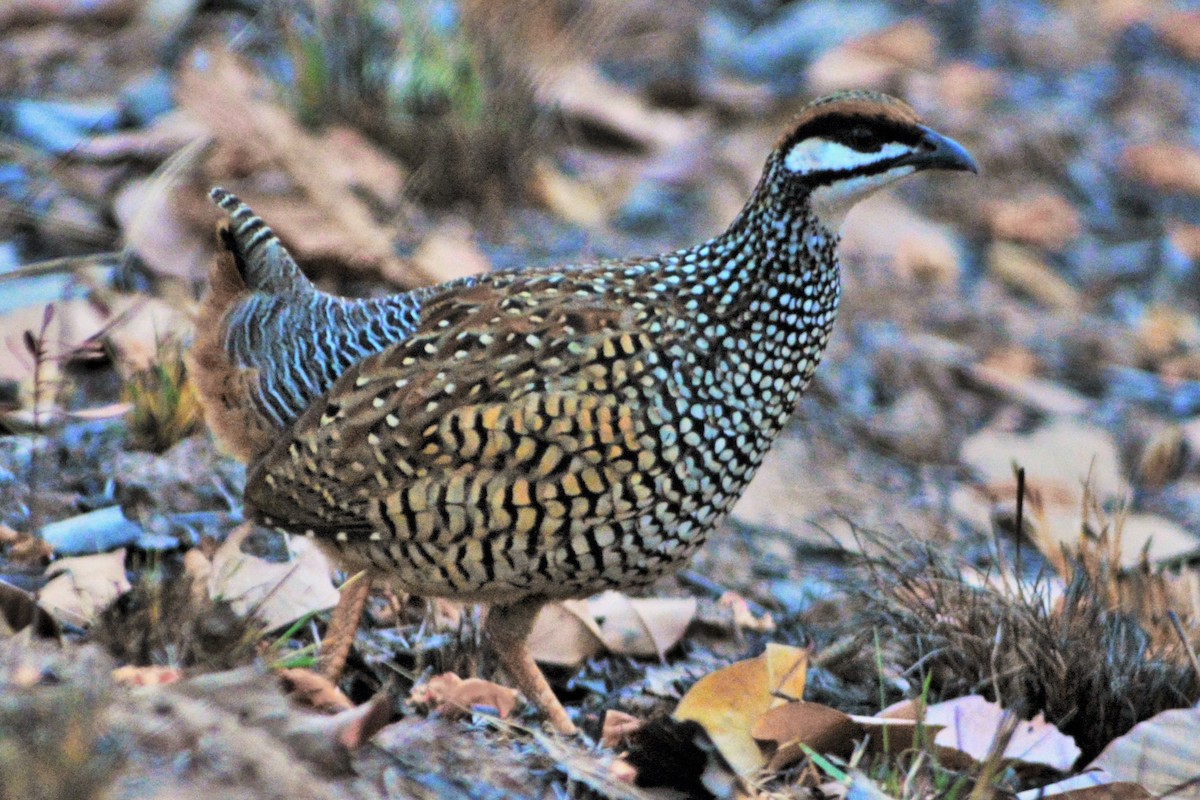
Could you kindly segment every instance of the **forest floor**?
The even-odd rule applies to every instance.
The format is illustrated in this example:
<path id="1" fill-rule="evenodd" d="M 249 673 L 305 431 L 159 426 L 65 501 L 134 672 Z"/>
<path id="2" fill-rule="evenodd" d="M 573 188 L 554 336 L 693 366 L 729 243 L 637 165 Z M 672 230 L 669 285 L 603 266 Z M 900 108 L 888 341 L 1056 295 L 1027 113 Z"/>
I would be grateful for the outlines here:
<path id="1" fill-rule="evenodd" d="M 857 787 L 901 797 L 983 796 L 1040 787 L 1085 770 L 1120 797 L 1158 795 L 1198 777 L 1200 581 L 1200 13 L 1163 0 L 948 2 L 766 2 L 396 3 L 332 0 L 308 7 L 216 2 L 14 0 L 0 7 L 0 759 L 0 797 L 491 797 L 842 796 Z M 221 214 L 206 199 L 211 185 L 231 188 L 270 224 L 320 287 L 346 295 L 377 295 L 492 269 L 664 252 L 713 236 L 740 210 L 775 139 L 804 100 L 839 88 L 871 88 L 898 95 L 978 159 L 981 175 L 929 174 L 861 204 L 843 229 L 843 302 L 835 333 L 814 383 L 745 495 L 687 569 L 634 599 L 616 593 L 549 609 L 532 644 L 585 736 L 563 741 L 495 683 L 440 683 L 499 672 L 479 641 L 479 609 L 374 591 L 339 689 L 309 671 L 340 580 L 318 554 L 271 532 L 240 527 L 243 468 L 214 445 L 182 365 Z M 1036 745 L 991 748 L 997 730 L 1019 739 L 992 702 L 1030 723 Z M 920 724 L 862 720 L 913 697 Z"/>

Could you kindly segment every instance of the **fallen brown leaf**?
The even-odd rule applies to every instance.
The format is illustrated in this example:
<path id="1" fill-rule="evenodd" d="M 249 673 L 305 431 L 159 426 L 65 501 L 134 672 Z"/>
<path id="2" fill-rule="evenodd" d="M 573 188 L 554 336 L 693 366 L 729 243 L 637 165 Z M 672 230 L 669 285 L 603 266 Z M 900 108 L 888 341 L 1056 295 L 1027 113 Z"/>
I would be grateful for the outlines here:
<path id="1" fill-rule="evenodd" d="M 517 691 L 479 678 L 464 679 L 453 673 L 448 672 L 432 677 L 426 682 L 414 686 L 410 694 L 410 701 L 416 704 L 431 707 L 436 713 L 454 716 L 470 714 L 474 708 L 479 706 L 495 709 L 500 718 L 507 718 L 516 706 Z"/>
<path id="2" fill-rule="evenodd" d="M 1200 764 L 1200 707 L 1165 711 L 1134 726 L 1129 732 L 1110 743 L 1088 767 L 1102 769 L 1120 781 L 1130 781 L 1142 785 L 1155 796 L 1196 797 L 1197 764 Z M 1178 789 L 1190 783 L 1190 787 L 1183 794 Z"/>
<path id="3" fill-rule="evenodd" d="M 769 771 L 777 771 L 798 762 L 804 755 L 803 745 L 823 754 L 833 754 L 846 758 L 853 749 L 855 739 L 861 737 L 862 729 L 849 716 L 838 710 L 818 703 L 797 701 L 766 711 L 751 728 L 751 734 L 755 740 L 774 744 L 774 751 L 766 766 Z"/>
<path id="4" fill-rule="evenodd" d="M 989 274 L 1006 285 L 1028 296 L 1043 306 L 1061 311 L 1078 312 L 1084 307 L 1083 299 L 1077 290 L 1057 274 L 1040 255 L 1026 247 L 1008 242 L 996 241 L 987 249 L 986 258 Z"/>
<path id="5" fill-rule="evenodd" d="M 586 602 L 580 599 L 547 604 L 540 612 L 527 641 L 527 645 L 534 659 L 540 663 L 567 666 L 576 666 L 604 651 L 605 647 L 602 633 L 589 612 Z"/>
<path id="6" fill-rule="evenodd" d="M 300 705 L 325 713 L 334 713 L 354 708 L 354 704 L 349 699 L 334 683 L 324 676 L 310 669 L 293 668 L 276 670 L 276 674 L 285 693 Z"/>
<path id="7" fill-rule="evenodd" d="M 332 169 L 329 165 L 343 161 L 336 148 L 327 145 L 301 127 L 285 109 L 269 100 L 262 82 L 240 58 L 225 48 L 207 51 L 204 58 L 186 58 L 176 86 L 179 104 L 208 126 L 218 141 L 234 148 L 254 147 L 257 157 L 283 168 L 293 184 L 303 192 L 304 201 L 317 210 L 316 223 L 322 230 L 332 230 L 351 246 L 337 252 L 339 266 L 376 275 L 407 288 L 435 283 L 438 279 L 394 254 L 392 236 L 375 221 L 368 207 L 344 180 L 357 171 Z M 279 224 L 260 207 L 257 212 L 273 226 Z M 239 194 L 250 203 L 255 194 L 239 188 Z M 280 237 L 292 243 L 279 228 Z"/>
<path id="8" fill-rule="evenodd" d="M 764 613 L 761 617 L 755 616 L 750 609 L 748 601 L 737 592 L 727 591 L 718 599 L 719 605 L 732 609 L 734 623 L 739 629 L 767 633 L 774 631 L 776 626 L 773 619 L 769 613 Z"/>
<path id="9" fill-rule="evenodd" d="M 665 653 L 680 641 L 697 612 L 696 598 L 631 598 L 621 593 L 610 590 L 588 600 L 587 609 L 597 623 L 606 647 L 612 654 L 665 659 Z"/>

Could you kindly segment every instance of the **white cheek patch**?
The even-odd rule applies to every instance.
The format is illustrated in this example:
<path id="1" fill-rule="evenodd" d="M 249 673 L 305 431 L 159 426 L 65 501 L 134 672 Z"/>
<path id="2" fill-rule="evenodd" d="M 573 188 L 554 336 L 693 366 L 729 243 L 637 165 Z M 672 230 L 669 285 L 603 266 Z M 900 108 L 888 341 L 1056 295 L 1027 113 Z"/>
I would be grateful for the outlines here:
<path id="1" fill-rule="evenodd" d="M 803 140 L 792 146 L 787 153 L 784 160 L 784 166 L 792 172 L 799 173 L 833 170 L 850 170 L 870 165 L 877 162 L 897 157 L 909 152 L 909 148 L 902 144 L 890 143 L 883 145 L 880 150 L 864 153 L 839 143 L 819 137 L 812 137 Z"/>
<path id="2" fill-rule="evenodd" d="M 911 165 L 902 165 L 883 172 L 844 179 L 830 185 L 817 187 L 811 194 L 811 207 L 813 212 L 824 227 L 835 233 L 840 229 L 843 219 L 851 207 L 868 195 L 888 184 L 913 173 L 916 169 Z"/>

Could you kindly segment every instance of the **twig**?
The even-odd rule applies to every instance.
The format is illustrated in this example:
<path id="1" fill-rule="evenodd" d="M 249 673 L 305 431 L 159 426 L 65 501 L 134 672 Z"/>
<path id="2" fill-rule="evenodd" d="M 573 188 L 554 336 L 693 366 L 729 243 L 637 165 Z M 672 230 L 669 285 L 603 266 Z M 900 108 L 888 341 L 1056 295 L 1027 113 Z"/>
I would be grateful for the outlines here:
<path id="1" fill-rule="evenodd" d="M 677 574 L 678 580 L 687 587 L 700 590 L 716 599 L 730 591 L 730 590 L 709 578 L 692 570 L 683 570 Z M 748 609 L 757 617 L 771 612 L 761 605 L 747 598 L 743 598 L 746 602 Z"/>
<path id="2" fill-rule="evenodd" d="M 1167 615 L 1175 631 L 1183 645 L 1192 667 L 1198 678 L 1200 678 L 1200 661 L 1185 631 L 1177 614 L 1174 610 L 1168 610 Z"/>

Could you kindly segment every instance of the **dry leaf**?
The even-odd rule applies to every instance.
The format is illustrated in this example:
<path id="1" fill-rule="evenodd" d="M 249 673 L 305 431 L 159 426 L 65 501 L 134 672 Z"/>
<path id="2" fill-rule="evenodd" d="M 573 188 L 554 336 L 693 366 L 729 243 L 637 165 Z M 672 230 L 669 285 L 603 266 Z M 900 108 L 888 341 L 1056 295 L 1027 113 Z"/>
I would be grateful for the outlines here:
<path id="1" fill-rule="evenodd" d="M 1149 306 L 1138 320 L 1134 335 L 1139 357 L 1145 363 L 1157 365 L 1169 357 L 1200 348 L 1200 325 L 1193 314 L 1174 306 L 1157 304 Z"/>
<path id="2" fill-rule="evenodd" d="M 76 625 L 89 625 L 103 609 L 131 588 L 125 572 L 126 551 L 122 548 L 108 553 L 59 559 L 46 569 L 46 576 L 54 576 L 38 593 L 38 602 L 61 621 Z"/>
<path id="3" fill-rule="evenodd" d="M 862 728 L 843 712 L 821 704 L 797 701 L 769 710 L 760 717 L 750 731 L 754 739 L 775 744 L 775 751 L 767 764 L 768 771 L 776 771 L 796 763 L 803 755 L 802 744 L 820 753 L 847 757 L 853 749 L 855 740 L 862 737 Z"/>
<path id="4" fill-rule="evenodd" d="M 1091 408 L 1091 403 L 1087 397 L 1056 382 L 1032 375 L 1011 371 L 1008 365 L 996 365 L 989 358 L 983 362 L 965 365 L 965 376 L 972 382 L 1009 400 L 1051 416 L 1081 416 Z"/>
<path id="5" fill-rule="evenodd" d="M 0 579 L 0 640 L 14 635 L 28 628 L 32 628 L 31 633 L 38 638 L 60 640 L 61 634 L 57 621 L 44 609 L 37 604 L 34 596 Z"/>
<path id="6" fill-rule="evenodd" d="M 118 684 L 128 686 L 158 686 L 173 683 L 183 678 L 183 671 L 176 667 L 154 665 L 142 666 L 126 665 L 113 670 L 111 674 L 113 680 Z"/>
<path id="7" fill-rule="evenodd" d="M 541 663 L 574 667 L 603 652 L 605 648 L 603 635 L 589 612 L 586 602 L 581 600 L 569 600 L 546 604 L 539 613 L 527 641 L 527 646 L 535 660 Z"/>
<path id="8" fill-rule="evenodd" d="M 1105 770 L 1118 781 L 1128 781 L 1140 784 L 1156 796 L 1169 796 L 1176 798 L 1200 796 L 1200 787 L 1195 783 L 1200 762 L 1200 708 L 1168 710 L 1136 725 L 1124 735 L 1111 742 L 1088 767 Z M 1176 788 L 1191 782 L 1187 790 L 1180 792 Z"/>
<path id="9" fill-rule="evenodd" d="M 1193 148 L 1180 144 L 1159 142 L 1132 146 L 1125 149 L 1119 159 L 1122 172 L 1127 176 L 1162 191 L 1192 194 L 1200 194 L 1200 152 Z"/>
<path id="10" fill-rule="evenodd" d="M 602 726 L 601 739 L 602 747 L 615 748 L 626 738 L 646 724 L 644 720 L 618 710 L 608 709 L 605 713 Z"/>
<path id="11" fill-rule="evenodd" d="M 1009 714 L 997 704 L 976 695 L 972 695 L 928 706 L 924 716 L 926 724 L 944 727 L 932 740 L 936 746 L 961 752 L 976 762 L 982 762 L 989 754 L 997 735 Z M 1004 752 L 1004 758 L 1024 764 L 1045 766 L 1060 771 L 1068 771 L 1081 753 L 1073 738 L 1062 733 L 1039 714 L 1031 720 L 1019 723 Z"/>
<path id="12" fill-rule="evenodd" d="M 244 616 L 253 613 L 271 630 L 285 626 L 307 614 L 332 608 L 338 603 L 339 595 L 330 578 L 328 561 L 314 543 L 304 538 L 290 537 L 289 548 L 295 557 L 289 562 L 275 563 L 241 552 L 240 544 L 250 530 L 249 526 L 243 526 L 233 532 L 214 555 L 208 582 L 209 594 L 212 599 L 228 599 L 236 613 Z"/>
<path id="13" fill-rule="evenodd" d="M 1124 487 L 1117 448 L 1111 436 L 1100 428 L 1070 419 L 1058 419 L 1028 434 L 1004 432 L 986 429 L 968 438 L 960 450 L 960 461 L 973 470 L 980 482 L 994 489 L 1000 497 L 1015 498 L 1014 464 L 1026 468 L 1026 486 L 1040 493 L 1055 505 L 1061 505 L 1078 513 L 1082 509 L 1083 487 L 1086 482 L 1094 496 L 1104 500 L 1124 495 Z"/>
<path id="14" fill-rule="evenodd" d="M 1055 797 L 1059 800 L 1148 800 L 1158 796 L 1150 793 L 1145 787 L 1135 783 L 1117 781 L 1105 771 L 1096 769 L 1089 769 L 1080 774 L 1056 783 L 1024 791 L 1017 794 L 1017 800 L 1041 800 L 1047 797 Z"/>
<path id="15" fill-rule="evenodd" d="M 673 715 L 676 720 L 693 720 L 703 727 L 721 754 L 737 774 L 746 775 L 764 766 L 766 759 L 751 732 L 761 717 L 770 709 L 802 697 L 807 672 L 808 654 L 804 649 L 768 643 L 765 653 L 758 657 L 738 662 L 709 674 L 695 683 L 680 702 Z"/>
<path id="16" fill-rule="evenodd" d="M 608 130 L 649 150 L 663 150 L 677 147 L 702 132 L 703 126 L 699 119 L 688 118 L 676 113 L 650 107 L 642 98 L 605 77 L 594 64 L 577 61 L 564 65 L 560 62 L 554 70 L 546 70 L 535 88 L 539 101 L 559 108 L 563 114 L 585 120 L 591 124 Z"/>
<path id="17" fill-rule="evenodd" d="M 1001 282 L 1026 295 L 1042 305 L 1055 310 L 1077 312 L 1083 308 L 1083 301 L 1077 290 L 1059 276 L 1038 254 L 1028 248 L 1008 242 L 997 242 L 990 244 L 986 256 L 989 273 Z"/>
<path id="18" fill-rule="evenodd" d="M 697 612 L 696 598 L 631 598 L 621 593 L 610 590 L 588 600 L 588 610 L 597 623 L 606 647 L 612 654 L 664 659 L 666 653 L 680 641 Z"/>
<path id="19" fill-rule="evenodd" d="M 660 658 L 680 641 L 697 612 L 697 604 L 694 598 L 630 598 L 618 592 L 608 591 L 587 601 L 571 600 L 548 604 L 539 614 L 528 640 L 530 651 L 536 660 L 542 663 L 575 666 L 604 651 L 622 655 Z"/>
<path id="20" fill-rule="evenodd" d="M 286 694 L 300 705 L 326 713 L 334 713 L 354 708 L 354 704 L 349 699 L 336 685 L 326 677 L 310 669 L 293 668 L 276 670 L 275 674 L 279 679 Z"/>
<path id="21" fill-rule="evenodd" d="M 368 205 L 342 180 L 355 171 L 333 169 L 329 165 L 343 161 L 335 149 L 304 130 L 286 109 L 266 99 L 262 79 L 242 60 L 228 49 L 205 52 L 203 57 L 184 59 L 176 90 L 179 104 L 210 128 L 219 142 L 231 148 L 254 148 L 258 157 L 283 168 L 293 184 L 303 192 L 304 200 L 315 209 L 314 223 L 319 229 L 334 231 L 348 245 L 336 253 L 339 266 L 377 275 L 397 284 L 410 287 L 436 283 L 436 279 L 395 254 L 391 234 L 374 220 Z M 296 245 L 272 216 L 268 215 L 254 194 L 239 186 L 239 193 L 292 246 Z M 302 258 L 299 247 L 294 254 Z"/>
<path id="22" fill-rule="evenodd" d="M 806 71 L 806 78 L 810 89 L 815 95 L 848 88 L 868 88 L 887 90 L 904 74 L 912 70 L 928 70 L 934 67 L 938 43 L 933 33 L 924 22 L 910 19 L 880 31 L 846 42 L 819 55 Z"/>
<path id="23" fill-rule="evenodd" d="M 990 204 L 987 210 L 988 219 L 993 235 L 999 238 L 1031 245 L 1050 251 L 1059 252 L 1080 236 L 1082 226 L 1078 212 L 1063 196 L 1048 190 L 1024 198 L 997 200 Z"/>
<path id="24" fill-rule="evenodd" d="M 589 185 L 565 175 L 553 165 L 539 161 L 535 164 L 530 187 L 533 195 L 561 219 L 583 227 L 598 228 L 606 223 L 610 210 L 605 205 L 600 194 Z"/>
<path id="25" fill-rule="evenodd" d="M 516 705 L 517 691 L 479 678 L 463 679 L 456 674 L 447 672 L 433 677 L 426 682 L 413 687 L 409 700 L 415 704 L 432 707 L 439 714 L 458 716 L 469 714 L 476 707 L 480 706 L 494 709 L 500 718 L 507 718 Z"/>

